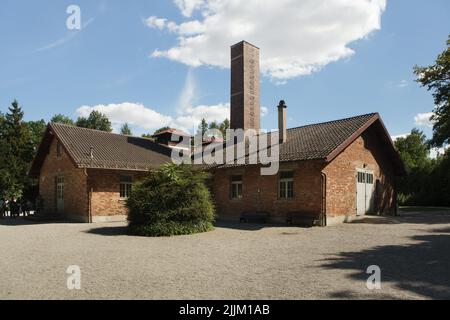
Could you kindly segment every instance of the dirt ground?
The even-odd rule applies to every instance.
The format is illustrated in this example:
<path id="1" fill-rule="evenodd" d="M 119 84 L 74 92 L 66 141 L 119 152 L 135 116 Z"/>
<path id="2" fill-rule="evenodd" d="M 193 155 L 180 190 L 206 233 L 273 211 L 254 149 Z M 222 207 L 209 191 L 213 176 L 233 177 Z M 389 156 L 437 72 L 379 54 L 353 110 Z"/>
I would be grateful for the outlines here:
<path id="1" fill-rule="evenodd" d="M 0 299 L 382 299 L 411 299 L 450 298 L 450 212 L 428 211 L 418 212 L 409 210 L 399 217 L 387 218 L 369 217 L 353 223 L 323 228 L 304 228 L 264 225 L 232 224 L 219 224 L 215 231 L 203 234 L 166 238 L 148 238 L 128 236 L 122 223 L 106 224 L 34 223 L 21 220 L 0 219 Z M 372 264 L 381 268 L 381 290 L 369 290 L 365 284 L 369 276 L 366 271 Z M 67 286 L 67 268 L 73 265 L 79 266 L 81 273 L 81 290 L 69 290 Z"/>

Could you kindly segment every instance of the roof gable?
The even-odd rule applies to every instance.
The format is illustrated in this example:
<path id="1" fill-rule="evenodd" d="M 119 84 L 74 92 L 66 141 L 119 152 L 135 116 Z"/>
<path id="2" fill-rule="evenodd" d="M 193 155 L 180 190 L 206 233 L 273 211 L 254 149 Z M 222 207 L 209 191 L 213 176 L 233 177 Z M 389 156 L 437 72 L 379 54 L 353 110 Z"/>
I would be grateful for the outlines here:
<path id="1" fill-rule="evenodd" d="M 30 171 L 30 175 L 37 176 L 44 161 L 54 137 L 59 140 L 76 167 L 81 168 L 116 169 L 124 170 L 145 171 L 171 161 L 171 149 L 166 146 L 160 145 L 149 139 L 116 134 L 95 130 L 54 123 L 50 123 L 34 160 Z"/>

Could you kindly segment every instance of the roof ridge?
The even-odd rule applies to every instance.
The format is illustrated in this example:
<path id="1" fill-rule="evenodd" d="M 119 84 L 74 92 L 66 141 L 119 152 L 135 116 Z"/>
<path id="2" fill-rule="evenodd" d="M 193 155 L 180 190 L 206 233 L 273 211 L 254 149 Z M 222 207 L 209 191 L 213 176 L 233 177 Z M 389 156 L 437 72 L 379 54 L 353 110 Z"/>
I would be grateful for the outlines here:
<path id="1" fill-rule="evenodd" d="M 374 113 L 369 113 L 355 116 L 344 118 L 333 120 L 321 122 L 310 124 L 300 126 L 286 129 L 289 130 L 293 130 L 307 127 L 319 125 L 334 123 L 339 122 L 346 120 L 350 120 L 363 117 L 366 116 L 370 116 L 372 117 L 380 114 L 377 112 L 372 112 Z"/>
<path id="2" fill-rule="evenodd" d="M 153 141 L 152 139 L 140 136 L 129 135 L 119 134 L 121 133 L 109 132 L 101 130 L 88 128 L 76 126 L 77 125 L 71 125 L 55 122 L 50 122 L 51 125 L 63 126 L 65 127 L 72 128 L 80 130 L 84 130 L 96 132 L 100 133 L 113 135 L 127 137 L 131 137 L 141 139 L 149 140 Z"/>
<path id="3" fill-rule="evenodd" d="M 82 127 L 81 127 L 74 125 L 70 125 L 61 123 L 53 122 L 48 123 L 52 126 L 56 125 L 59 126 L 76 129 L 77 130 L 82 130 L 94 132 L 103 134 L 107 134 L 116 136 L 132 138 L 148 141 L 152 142 L 156 145 L 161 146 L 167 149 L 172 150 L 170 147 L 163 144 L 158 143 L 152 139 L 144 137 L 126 135 L 117 133 L 104 131 L 100 130 Z"/>

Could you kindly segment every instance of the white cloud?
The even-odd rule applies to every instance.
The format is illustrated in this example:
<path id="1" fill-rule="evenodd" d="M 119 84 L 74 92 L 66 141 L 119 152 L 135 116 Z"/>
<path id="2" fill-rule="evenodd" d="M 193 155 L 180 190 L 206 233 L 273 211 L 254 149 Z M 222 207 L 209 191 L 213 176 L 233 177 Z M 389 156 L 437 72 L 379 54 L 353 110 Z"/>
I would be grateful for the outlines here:
<path id="1" fill-rule="evenodd" d="M 269 112 L 269 109 L 267 107 L 261 106 L 260 111 L 261 117 L 265 117 Z"/>
<path id="2" fill-rule="evenodd" d="M 152 57 L 165 57 L 194 67 L 206 65 L 229 68 L 229 46 L 244 39 L 253 43 L 261 48 L 261 66 L 262 72 L 278 82 L 317 71 L 329 63 L 351 56 L 355 52 L 348 46 L 352 41 L 365 38 L 373 32 L 381 28 L 380 21 L 386 6 L 386 0 L 284 0 L 272 1 L 250 0 L 174 0 L 184 17 L 191 17 L 195 11 L 200 13 L 200 20 L 192 19 L 179 24 L 156 17 L 150 17 L 152 22 L 150 26 L 176 33 L 178 45 L 167 50 L 154 50 Z"/>
<path id="3" fill-rule="evenodd" d="M 401 134 L 393 136 L 391 136 L 391 138 L 394 142 L 400 138 L 405 138 L 409 136 L 411 134 L 407 133 L 404 133 L 406 134 Z"/>
<path id="4" fill-rule="evenodd" d="M 409 84 L 410 83 L 406 80 L 402 80 L 396 85 L 400 88 L 403 88 L 408 86 Z"/>
<path id="5" fill-rule="evenodd" d="M 430 151 L 430 157 L 433 159 L 438 158 L 436 157 L 441 156 L 445 154 L 446 152 L 450 147 L 450 146 L 444 146 L 446 147 L 436 148 L 432 148 Z"/>
<path id="6" fill-rule="evenodd" d="M 176 128 L 187 130 L 192 132 L 197 129 L 198 126 L 203 118 L 208 122 L 217 121 L 222 121 L 227 118 L 229 119 L 230 111 L 230 103 L 221 103 L 216 105 L 200 105 L 195 107 L 191 107 L 184 109 L 182 114 L 181 114 L 173 121 L 171 125 Z"/>
<path id="7" fill-rule="evenodd" d="M 126 103 L 89 106 L 82 106 L 76 110 L 76 111 L 79 116 L 86 117 L 94 110 L 105 114 L 110 120 L 114 126 L 116 128 L 125 122 L 131 125 L 139 127 L 146 130 L 156 129 L 167 125 L 171 123 L 172 119 L 171 117 L 162 114 L 150 108 L 146 107 L 140 103 L 136 103 L 124 102 Z"/>
<path id="8" fill-rule="evenodd" d="M 193 11 L 200 8 L 204 5 L 206 1 L 204 0 L 175 0 L 175 3 L 179 8 L 184 16 L 189 17 L 192 15 Z"/>
<path id="9" fill-rule="evenodd" d="M 432 112 L 428 112 L 430 113 L 421 113 L 417 114 L 414 118 L 415 122 L 415 126 L 416 125 L 420 126 L 433 127 L 433 123 L 431 119 L 434 113 Z"/>
<path id="10" fill-rule="evenodd" d="M 164 29 L 165 26 L 166 28 L 166 23 L 167 19 L 157 18 L 156 16 L 152 16 L 148 18 L 147 18 L 145 22 L 147 25 L 147 26 L 160 29 L 160 30 Z"/>
<path id="11" fill-rule="evenodd" d="M 217 121 L 222 121 L 230 116 L 230 105 L 223 103 L 215 105 L 201 105 L 193 107 L 187 107 L 179 112 L 176 117 L 162 114 L 151 108 L 147 107 L 140 103 L 136 103 L 124 102 L 126 103 L 89 106 L 81 106 L 76 111 L 77 115 L 87 118 L 92 111 L 97 111 L 106 115 L 112 123 L 113 127 L 117 132 L 122 124 L 127 123 L 142 130 L 151 132 L 161 127 L 168 126 L 187 131 L 193 132 L 204 117 L 208 122 Z"/>

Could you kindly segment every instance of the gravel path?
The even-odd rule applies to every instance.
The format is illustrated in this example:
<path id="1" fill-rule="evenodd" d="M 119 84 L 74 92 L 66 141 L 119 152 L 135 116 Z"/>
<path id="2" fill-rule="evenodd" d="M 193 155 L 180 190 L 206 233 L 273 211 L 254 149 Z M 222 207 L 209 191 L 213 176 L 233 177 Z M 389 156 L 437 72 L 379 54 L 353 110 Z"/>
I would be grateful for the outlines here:
<path id="1" fill-rule="evenodd" d="M 124 235 L 125 224 L 35 224 L 21 220 L 0 220 L 0 299 L 259 299 L 387 299 L 398 298 L 403 299 L 450 298 L 450 214 L 442 212 L 410 213 L 398 218 L 368 218 L 356 223 L 324 228 L 306 228 L 248 225 L 222 225 L 212 232 L 198 235 L 167 238 L 143 238 Z M 382 270 L 382 290 L 373 291 L 366 289 L 366 268 L 371 265 L 379 265 Z M 78 265 L 82 269 L 81 290 L 68 290 L 66 268 L 71 265 Z"/>

